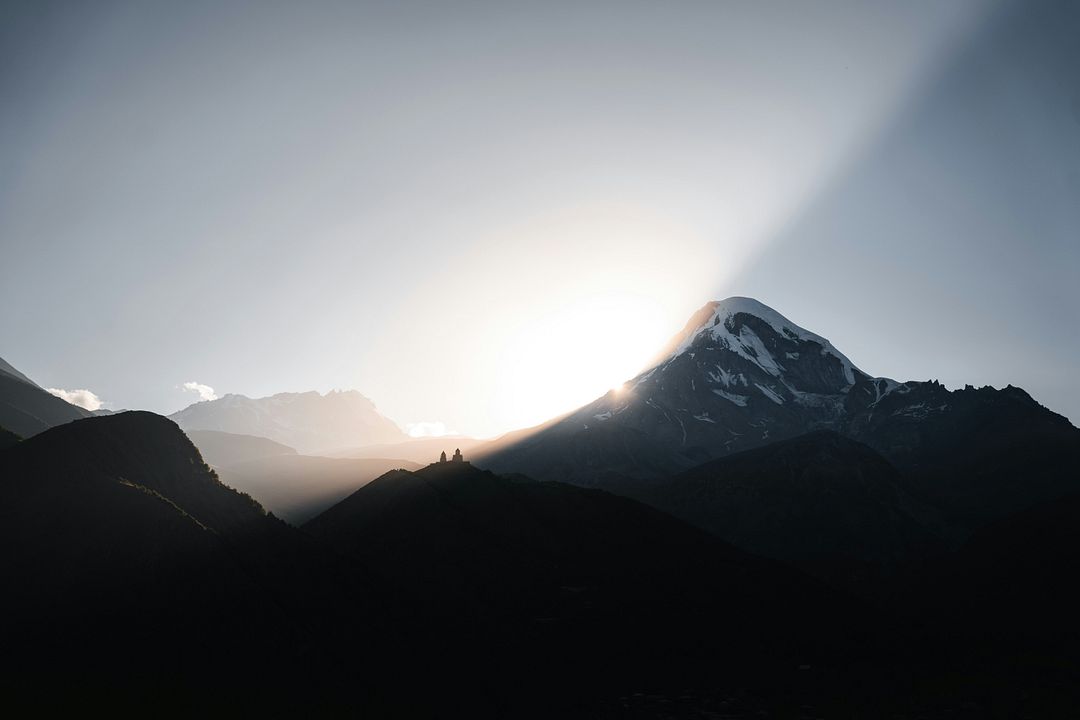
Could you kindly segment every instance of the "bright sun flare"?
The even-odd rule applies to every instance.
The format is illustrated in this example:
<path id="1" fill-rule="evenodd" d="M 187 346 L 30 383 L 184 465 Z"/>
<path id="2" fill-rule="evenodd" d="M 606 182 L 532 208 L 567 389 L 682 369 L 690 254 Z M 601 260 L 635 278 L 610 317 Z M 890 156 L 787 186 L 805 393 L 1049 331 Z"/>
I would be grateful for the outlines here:
<path id="1" fill-rule="evenodd" d="M 522 329 L 507 345 L 498 379 L 502 401 L 496 411 L 503 415 L 509 427 L 523 427 L 538 423 L 587 403 L 609 391 L 622 392 L 626 381 L 639 372 L 668 337 L 671 330 L 658 306 L 646 297 L 619 294 L 590 298 L 558 309 L 523 325 Z"/>

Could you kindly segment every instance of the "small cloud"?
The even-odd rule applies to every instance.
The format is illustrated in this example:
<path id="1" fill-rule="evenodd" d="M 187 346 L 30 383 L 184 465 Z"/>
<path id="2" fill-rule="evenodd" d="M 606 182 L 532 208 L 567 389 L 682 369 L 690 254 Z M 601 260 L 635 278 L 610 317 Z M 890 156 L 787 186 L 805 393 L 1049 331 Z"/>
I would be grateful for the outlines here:
<path id="1" fill-rule="evenodd" d="M 66 401 L 67 402 L 92 412 L 101 408 L 103 404 L 102 400 L 94 393 L 87 389 L 82 389 L 68 390 L 57 388 L 47 388 L 46 391 Z"/>
<path id="2" fill-rule="evenodd" d="M 426 437 L 439 437 L 449 435 L 457 435 L 456 431 L 448 429 L 446 425 L 440 421 L 422 421 L 413 423 L 405 423 L 405 429 L 408 435 L 415 438 Z"/>
<path id="3" fill-rule="evenodd" d="M 182 386 L 184 391 L 198 394 L 200 401 L 211 401 L 219 398 L 211 386 L 192 381 L 186 382 Z"/>

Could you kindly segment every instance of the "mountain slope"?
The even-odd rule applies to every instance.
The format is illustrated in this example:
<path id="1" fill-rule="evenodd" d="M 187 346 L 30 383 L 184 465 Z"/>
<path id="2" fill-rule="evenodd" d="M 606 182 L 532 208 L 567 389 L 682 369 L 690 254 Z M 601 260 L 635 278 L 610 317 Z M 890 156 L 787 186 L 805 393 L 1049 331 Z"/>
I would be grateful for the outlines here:
<path id="1" fill-rule="evenodd" d="M 54 396 L 38 386 L 6 362 L 0 359 L 0 425 L 23 437 L 28 438 L 54 426 L 89 417 L 91 413 Z"/>
<path id="2" fill-rule="evenodd" d="M 464 464 L 446 462 L 413 472 L 395 471 L 373 481 L 304 526 L 304 530 L 328 542 L 372 572 L 378 584 L 402 590 L 393 608 L 412 628 L 409 642 L 425 646 L 410 662 L 412 671 L 422 673 L 427 663 L 461 663 L 480 686 L 520 683 L 562 691 L 580 684 L 601 687 L 678 681 L 688 686 L 720 668 L 755 667 L 775 662 L 792 669 L 800 662 L 827 661 L 828 654 L 815 638 L 827 637 L 837 652 L 848 646 L 842 618 L 846 612 L 857 625 L 855 607 L 790 569 L 746 554 L 645 505 L 603 492 L 556 483 L 514 482 Z"/>
<path id="3" fill-rule="evenodd" d="M 0 506 L 4 507 L 0 544 L 20 551 L 0 553 L 0 572 L 5 578 L 5 617 L 22 617 L 17 631 L 5 641 L 32 667 L 32 658 L 47 659 L 58 678 L 110 664 L 113 672 L 126 672 L 151 684 L 169 683 L 172 675 L 217 687 L 214 673 L 228 669 L 205 655 L 206 648 L 222 640 L 257 653 L 299 646 L 303 634 L 263 589 L 242 555 L 230 549 L 228 536 L 239 537 L 269 522 L 254 502 L 222 486 L 205 467 L 194 448 L 171 422 L 148 413 L 126 413 L 57 427 L 0 453 Z M 280 627 L 280 642 L 268 642 L 260 627 Z M 142 665 L 140 658 L 153 658 L 152 664 Z"/>
<path id="4" fill-rule="evenodd" d="M 0 375 L 6 375 L 30 385 L 38 386 L 33 381 L 24 374 L 19 371 L 9 363 L 2 358 L 0 358 Z"/>
<path id="5" fill-rule="evenodd" d="M 882 452 L 908 479 L 908 486 L 918 498 L 939 509 L 947 521 L 965 535 L 985 523 L 1059 496 L 1080 492 L 1080 481 L 1074 469 L 1080 465 L 1080 431 L 1065 418 L 1040 405 L 1021 389 L 1009 386 L 1001 390 L 968 387 L 951 392 L 936 382 L 901 384 L 863 409 L 852 411 L 843 431 Z M 855 406 L 860 405 L 858 389 L 853 389 L 848 401 Z"/>
<path id="6" fill-rule="evenodd" d="M 472 456 L 485 468 L 633 493 L 652 483 L 661 489 L 669 477 L 704 462 L 821 429 L 834 430 L 877 450 L 902 473 L 913 496 L 942 512 L 959 539 L 980 524 L 1051 497 L 1080 490 L 1080 483 L 1067 471 L 1080 457 L 1080 430 L 1015 387 L 949 390 L 934 382 L 899 382 L 864 374 L 826 340 L 796 325 L 770 308 L 748 298 L 733 298 L 705 305 L 670 343 L 653 367 L 587 406 L 537 428 L 475 449 Z"/>
<path id="7" fill-rule="evenodd" d="M 926 557 L 942 553 L 945 543 L 934 534 L 930 510 L 911 496 L 902 477 L 886 460 L 871 449 L 831 431 L 818 431 L 796 438 L 714 460 L 673 477 L 661 486 L 650 485 L 638 497 L 747 551 L 782 560 L 855 593 L 874 594 L 897 572 Z"/>
<path id="8" fill-rule="evenodd" d="M 847 390 L 858 381 L 868 378 L 826 340 L 800 327 L 753 299 L 736 297 L 703 306 L 661 354 L 656 365 L 627 382 L 622 390 L 612 391 L 547 428 L 503 450 L 488 454 L 479 449 L 482 464 L 497 470 L 515 470 L 546 479 L 560 479 L 588 486 L 606 471 L 634 478 L 658 478 L 713 458 L 801 434 L 819 427 L 834 427 L 842 413 Z M 574 467 L 548 468 L 548 460 L 562 455 L 566 444 L 573 444 Z"/>
<path id="9" fill-rule="evenodd" d="M 4 680 L 22 692 L 37 693 L 38 702 L 60 698 L 76 703 L 84 693 L 122 693 L 120 700 L 169 693 L 213 703 L 243 697 L 256 685 L 267 704 L 299 685 L 317 682 L 307 668 L 327 667 L 316 639 L 322 623 L 370 610 L 364 593 L 309 538 L 268 516 L 253 500 L 222 485 L 175 423 L 151 413 L 127 412 L 59 426 L 0 452 L 0 546 L 19 551 L 0 553 L 0 574 L 6 579 L 0 607 L 4 617 L 20 617 L 18 625 L 5 632 L 5 650 L 21 661 Z"/>
<path id="10" fill-rule="evenodd" d="M 253 399 L 240 395 L 230 394 L 216 400 L 196 403 L 170 416 L 184 430 L 210 430 L 263 437 L 293 448 L 302 453 L 311 453 L 343 447 L 404 441 L 408 437 L 392 422 L 379 413 L 372 402 L 356 391 L 334 392 L 321 395 L 317 392 L 295 393 L 282 393 L 269 397 Z"/>

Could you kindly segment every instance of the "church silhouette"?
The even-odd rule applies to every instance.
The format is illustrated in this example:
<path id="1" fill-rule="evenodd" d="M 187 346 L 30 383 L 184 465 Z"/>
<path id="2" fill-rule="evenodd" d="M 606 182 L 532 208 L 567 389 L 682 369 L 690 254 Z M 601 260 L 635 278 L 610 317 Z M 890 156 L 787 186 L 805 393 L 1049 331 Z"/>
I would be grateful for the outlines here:
<path id="1" fill-rule="evenodd" d="M 453 456 L 449 462 L 456 463 L 465 463 L 460 449 L 455 449 Z M 439 464 L 448 462 L 445 450 L 440 454 Z"/>

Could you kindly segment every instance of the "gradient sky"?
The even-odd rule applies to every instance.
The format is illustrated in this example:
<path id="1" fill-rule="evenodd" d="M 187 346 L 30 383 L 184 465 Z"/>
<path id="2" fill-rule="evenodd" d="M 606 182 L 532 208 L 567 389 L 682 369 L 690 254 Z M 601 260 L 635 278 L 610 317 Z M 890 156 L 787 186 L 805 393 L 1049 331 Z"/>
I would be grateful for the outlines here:
<path id="1" fill-rule="evenodd" d="M 659 3 L 33 2 L 0 4 L 0 355 L 46 387 L 92 390 L 111 406 L 170 412 L 198 399 L 198 385 L 255 396 L 309 389 L 356 388 L 399 424 L 437 422 L 462 433 L 489 435 L 532 424 L 587 402 L 633 374 L 706 300 L 750 294 L 835 343 L 864 370 L 896 378 L 1021 385 L 1054 410 L 1080 419 L 1077 316 L 1080 309 L 1080 51 L 1080 14 L 1069 3 L 933 2 Z"/>

